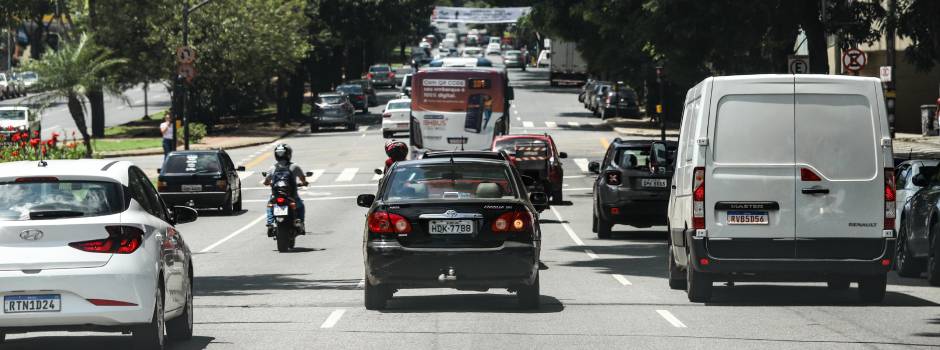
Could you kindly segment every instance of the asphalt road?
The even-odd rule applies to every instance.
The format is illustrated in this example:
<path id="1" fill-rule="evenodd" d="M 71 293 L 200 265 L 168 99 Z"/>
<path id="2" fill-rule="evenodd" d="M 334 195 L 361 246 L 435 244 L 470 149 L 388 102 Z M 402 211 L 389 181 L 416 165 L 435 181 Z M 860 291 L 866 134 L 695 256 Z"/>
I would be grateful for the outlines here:
<path id="1" fill-rule="evenodd" d="M 902 279 L 891 273 L 887 296 L 881 305 L 860 304 L 855 290 L 829 291 L 823 283 L 738 283 L 735 287 L 718 286 L 711 304 L 688 303 L 685 293 L 667 287 L 664 226 L 642 229 L 616 225 L 613 239 L 597 239 L 591 232 L 591 177 L 586 173 L 586 161 L 602 158 L 606 143 L 617 135 L 580 107 L 574 89 L 547 87 L 546 72 L 511 72 L 517 99 L 512 110 L 514 133 L 549 132 L 569 158 L 565 162 L 565 195 L 571 206 L 558 206 L 542 214 L 543 261 L 550 268 L 541 274 L 542 309 L 535 311 L 519 310 L 514 296 L 504 291 L 463 292 L 441 289 L 399 291 L 384 312 L 368 311 L 363 308 L 361 235 L 366 210 L 355 205 L 355 195 L 375 192 L 374 168 L 382 166 L 384 156 L 377 115 L 382 107 L 371 108 L 371 114 L 359 116 L 369 126 L 356 132 L 301 133 L 284 140 L 295 148 L 295 162 L 316 173 L 305 193 L 309 234 L 299 238 L 295 253 L 277 253 L 275 243 L 264 236 L 263 213 L 266 190 L 259 183 L 259 173 L 271 165 L 270 145 L 231 151 L 234 160 L 249 167 L 244 177 L 246 211 L 227 218 L 205 211 L 198 221 L 180 227 L 195 256 L 195 339 L 173 345 L 172 349 L 321 349 L 344 348 L 381 349 L 450 349 L 454 348 L 547 349 L 565 348 L 594 349 L 758 348 L 763 349 L 862 349 L 937 348 L 940 344 L 940 289 L 927 286 L 923 279 Z M 129 348 L 129 336 L 104 334 L 38 333 L 12 336 L 3 349 L 76 349 Z M 144 167 L 156 167 L 159 157 L 133 158 Z"/>

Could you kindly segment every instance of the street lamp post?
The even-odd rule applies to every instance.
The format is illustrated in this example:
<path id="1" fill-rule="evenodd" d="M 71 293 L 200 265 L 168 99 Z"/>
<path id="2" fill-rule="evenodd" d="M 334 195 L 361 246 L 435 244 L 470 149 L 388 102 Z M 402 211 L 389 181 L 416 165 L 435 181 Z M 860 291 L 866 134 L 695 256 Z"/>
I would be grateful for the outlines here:
<path id="1" fill-rule="evenodd" d="M 181 99 L 179 115 L 183 117 L 184 141 L 184 149 L 189 151 L 190 145 L 190 141 L 188 108 L 188 89 L 187 84 L 183 84 L 181 75 L 177 74 L 177 98 Z M 204 0 L 190 7 L 188 0 L 183 3 L 182 20 L 182 47 L 189 47 L 189 15 L 212 0 Z M 174 128 L 178 116 L 174 113 Z M 174 131 L 174 149 L 176 145 L 176 135 Z"/>

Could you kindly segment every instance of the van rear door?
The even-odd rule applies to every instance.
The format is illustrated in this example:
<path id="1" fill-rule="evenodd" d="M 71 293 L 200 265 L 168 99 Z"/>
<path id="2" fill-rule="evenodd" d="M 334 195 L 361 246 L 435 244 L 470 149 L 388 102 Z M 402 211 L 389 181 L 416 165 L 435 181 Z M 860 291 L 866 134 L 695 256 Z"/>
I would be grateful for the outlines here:
<path id="1" fill-rule="evenodd" d="M 880 89 L 872 80 L 797 76 L 795 90 L 795 125 L 797 181 L 796 257 L 801 258 L 842 258 L 873 259 L 881 255 L 884 246 L 883 233 L 884 207 L 884 156 L 881 143 L 882 125 L 879 103 Z"/>
<path id="2" fill-rule="evenodd" d="M 794 176 L 794 127 L 793 76 L 749 76 L 715 79 L 710 113 L 713 117 L 709 124 L 709 150 L 706 157 L 705 206 L 706 227 L 708 231 L 707 247 L 710 255 L 717 258 L 793 258 L 795 249 L 794 242 L 795 181 Z"/>

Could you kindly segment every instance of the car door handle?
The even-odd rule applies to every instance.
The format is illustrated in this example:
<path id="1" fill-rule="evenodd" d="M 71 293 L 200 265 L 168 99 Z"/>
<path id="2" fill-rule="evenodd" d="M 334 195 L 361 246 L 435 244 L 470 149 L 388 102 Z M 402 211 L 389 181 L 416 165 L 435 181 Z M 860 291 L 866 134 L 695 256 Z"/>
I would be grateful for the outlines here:
<path id="1" fill-rule="evenodd" d="M 829 194 L 829 189 L 825 188 L 817 187 L 813 187 L 809 188 L 803 188 L 802 191 L 803 194 L 817 195 L 818 194 Z"/>

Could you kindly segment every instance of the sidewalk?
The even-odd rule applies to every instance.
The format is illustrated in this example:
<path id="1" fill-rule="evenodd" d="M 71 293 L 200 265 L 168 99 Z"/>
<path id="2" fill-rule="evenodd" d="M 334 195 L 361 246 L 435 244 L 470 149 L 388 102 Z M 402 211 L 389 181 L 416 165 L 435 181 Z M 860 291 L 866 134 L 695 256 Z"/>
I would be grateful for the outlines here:
<path id="1" fill-rule="evenodd" d="M 267 130 L 253 130 L 250 135 L 207 136 L 199 143 L 190 145 L 190 150 L 229 149 L 247 147 L 270 143 L 306 128 L 293 127 L 285 131 Z M 163 155 L 163 148 L 149 148 L 115 152 L 104 152 L 97 154 L 103 158 L 155 155 Z M 178 150 L 182 150 L 183 146 L 178 146 Z"/>
<path id="2" fill-rule="evenodd" d="M 895 157 L 900 159 L 921 158 L 940 158 L 940 136 L 923 136 L 918 134 L 896 133 L 893 145 Z"/>
<path id="3" fill-rule="evenodd" d="M 657 123 L 652 123 L 649 118 L 636 119 L 618 118 L 611 118 L 604 121 L 613 128 L 613 130 L 622 136 L 649 137 L 659 137 L 661 134 L 660 125 Z M 678 139 L 679 133 L 678 126 L 671 123 L 667 123 L 666 130 L 666 137 L 674 140 Z"/>

